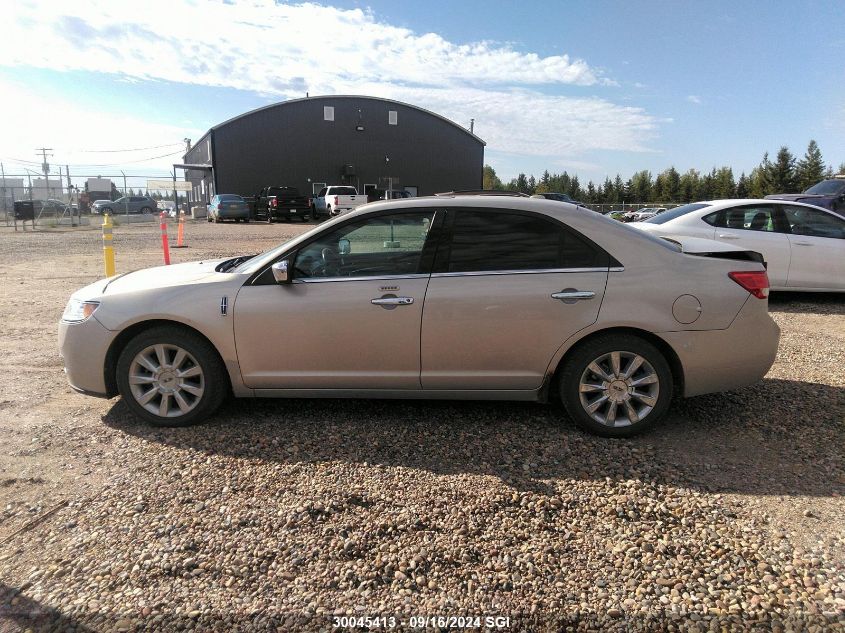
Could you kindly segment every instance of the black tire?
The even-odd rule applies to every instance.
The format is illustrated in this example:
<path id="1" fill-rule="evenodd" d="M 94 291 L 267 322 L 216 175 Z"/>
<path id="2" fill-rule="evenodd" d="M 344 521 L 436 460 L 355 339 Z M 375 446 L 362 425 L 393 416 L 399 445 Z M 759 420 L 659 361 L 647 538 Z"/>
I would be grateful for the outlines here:
<path id="1" fill-rule="evenodd" d="M 560 374 L 558 386 L 561 400 L 568 414 L 583 430 L 605 437 L 631 437 L 644 431 L 664 417 L 671 403 L 674 385 L 671 369 L 663 354 L 651 343 L 637 336 L 625 334 L 607 334 L 588 341 L 572 350 L 566 359 Z M 621 426 L 610 426 L 595 419 L 582 402 L 582 396 L 592 405 L 598 401 L 605 392 L 596 391 L 594 396 L 581 392 L 581 380 L 591 363 L 613 352 L 620 352 L 624 355 L 636 355 L 647 361 L 632 373 L 632 377 L 651 375 L 656 376 L 656 383 L 650 383 L 642 389 L 654 391 L 654 397 L 648 397 L 648 401 L 656 401 L 645 415 L 638 415 L 645 409 L 635 410 L 638 405 L 646 406 L 643 401 L 631 399 L 637 419 L 631 423 L 626 407 L 620 404 Z M 606 393 L 625 394 L 624 385 L 620 382 L 614 381 Z M 611 399 L 607 399 L 594 414 L 600 416 L 610 408 Z M 590 373 L 586 375 L 594 377 L 599 375 Z M 607 383 L 598 377 L 598 382 Z M 611 391 L 615 383 L 617 390 Z M 647 369 L 654 370 L 652 375 Z"/>
<path id="2" fill-rule="evenodd" d="M 141 210 L 141 214 L 146 215 L 153 213 L 149 207 L 142 207 Z"/>
<path id="3" fill-rule="evenodd" d="M 212 415 L 220 406 L 230 392 L 230 383 L 224 364 L 211 344 L 199 335 L 189 330 L 172 326 L 158 326 L 142 332 L 129 341 L 119 356 L 116 368 L 116 380 L 121 397 L 134 415 L 155 426 L 170 427 L 188 426 L 202 422 Z M 129 383 L 129 374 L 131 365 L 138 354 L 147 348 L 159 344 L 179 346 L 195 359 L 202 372 L 203 392 L 194 403 L 192 409 L 177 417 L 163 417 L 155 414 L 145 408 L 136 400 Z"/>
<path id="4" fill-rule="evenodd" d="M 249 223 L 250 221 L 250 219 L 248 218 L 244 218 L 243 221 L 245 223 Z"/>
<path id="5" fill-rule="evenodd" d="M 267 224 L 271 224 L 273 223 L 273 219 L 272 214 L 268 209 L 267 213 L 267 217 L 266 220 Z"/>

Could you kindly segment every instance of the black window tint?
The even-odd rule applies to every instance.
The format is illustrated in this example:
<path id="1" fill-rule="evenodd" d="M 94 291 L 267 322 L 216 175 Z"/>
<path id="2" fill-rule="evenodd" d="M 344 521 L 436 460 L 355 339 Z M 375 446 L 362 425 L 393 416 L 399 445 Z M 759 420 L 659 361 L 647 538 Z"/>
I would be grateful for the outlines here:
<path id="1" fill-rule="evenodd" d="M 845 221 L 831 214 L 803 207 L 785 206 L 784 212 L 792 234 L 816 237 L 824 237 L 838 239 L 845 239 Z"/>
<path id="2" fill-rule="evenodd" d="M 662 224 L 691 212 L 710 206 L 708 203 L 691 203 L 672 209 L 643 221 L 652 224 Z"/>
<path id="3" fill-rule="evenodd" d="M 447 272 L 475 272 L 509 270 L 535 270 L 606 265 L 604 254 L 573 232 L 550 220 L 534 216 L 517 214 L 458 210 L 452 228 L 451 248 Z"/>
<path id="4" fill-rule="evenodd" d="M 701 218 L 703 221 L 712 226 L 717 227 L 725 227 L 725 214 L 724 209 L 707 215 Z"/>

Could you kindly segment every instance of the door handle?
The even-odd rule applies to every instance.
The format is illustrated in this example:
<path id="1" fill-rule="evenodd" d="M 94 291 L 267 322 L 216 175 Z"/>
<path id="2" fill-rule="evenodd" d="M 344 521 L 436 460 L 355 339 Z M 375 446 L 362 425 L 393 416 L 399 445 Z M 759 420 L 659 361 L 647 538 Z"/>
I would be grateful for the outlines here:
<path id="1" fill-rule="evenodd" d="M 579 300 L 588 300 L 595 297 L 595 292 L 589 291 L 567 290 L 550 294 L 552 299 L 560 300 L 566 303 L 573 303 Z"/>
<path id="2" fill-rule="evenodd" d="M 414 299 L 411 297 L 383 297 L 371 299 L 371 303 L 375 305 L 387 306 L 410 305 L 414 303 Z"/>
<path id="3" fill-rule="evenodd" d="M 739 236 L 738 236 L 734 234 L 719 234 L 718 237 L 724 239 L 739 239 Z"/>
<path id="4" fill-rule="evenodd" d="M 799 246 L 813 246 L 813 244 L 808 242 L 793 242 L 794 245 Z"/>

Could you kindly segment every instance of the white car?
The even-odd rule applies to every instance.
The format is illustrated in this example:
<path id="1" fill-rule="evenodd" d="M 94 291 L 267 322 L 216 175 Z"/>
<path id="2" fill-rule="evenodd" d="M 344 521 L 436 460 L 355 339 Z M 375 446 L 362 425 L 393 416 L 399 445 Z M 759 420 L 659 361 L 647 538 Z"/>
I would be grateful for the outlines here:
<path id="1" fill-rule="evenodd" d="M 734 199 L 691 203 L 665 212 L 643 222 L 633 222 L 628 225 L 661 237 L 700 237 L 736 244 L 738 249 L 751 249 L 764 255 L 772 290 L 845 292 L 845 219 L 830 211 L 807 204 L 772 200 Z"/>
<path id="2" fill-rule="evenodd" d="M 659 207 L 655 208 L 645 208 L 634 214 L 634 221 L 643 221 L 649 219 L 666 211 L 667 209 L 663 207 Z"/>

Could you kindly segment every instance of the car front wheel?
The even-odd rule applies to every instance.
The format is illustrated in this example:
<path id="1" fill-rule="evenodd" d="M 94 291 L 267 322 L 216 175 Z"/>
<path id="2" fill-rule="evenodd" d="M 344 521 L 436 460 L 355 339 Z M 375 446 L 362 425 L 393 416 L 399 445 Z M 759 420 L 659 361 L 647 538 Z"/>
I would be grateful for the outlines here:
<path id="1" fill-rule="evenodd" d="M 669 408 L 673 391 L 673 377 L 668 363 L 660 351 L 646 340 L 628 334 L 610 334 L 596 338 L 575 349 L 564 365 L 559 384 L 561 399 L 567 412 L 581 428 L 595 434 L 607 437 L 628 437 L 638 434 L 661 419 Z"/>
<path id="2" fill-rule="evenodd" d="M 135 415 L 156 426 L 188 426 L 202 421 L 218 410 L 229 390 L 228 379 L 222 362 L 214 349 L 207 341 L 196 334 L 180 328 L 165 326 L 153 328 L 139 334 L 130 341 L 119 356 L 116 377 L 119 391 L 125 403 Z"/>

